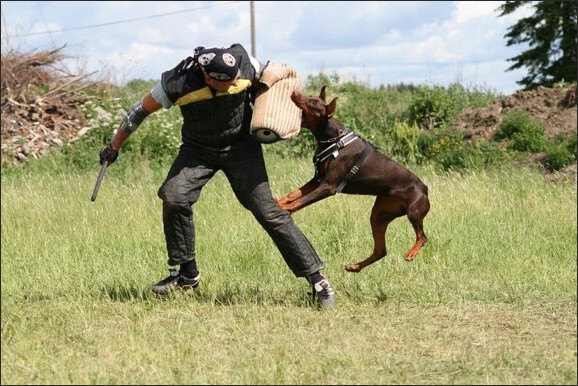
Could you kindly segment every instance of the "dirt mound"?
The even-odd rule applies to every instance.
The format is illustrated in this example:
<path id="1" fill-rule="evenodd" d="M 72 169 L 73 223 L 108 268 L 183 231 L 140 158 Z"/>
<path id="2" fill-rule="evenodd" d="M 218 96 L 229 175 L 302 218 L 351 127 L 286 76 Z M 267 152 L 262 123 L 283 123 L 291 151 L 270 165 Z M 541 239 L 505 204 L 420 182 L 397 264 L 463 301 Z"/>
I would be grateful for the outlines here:
<path id="1" fill-rule="evenodd" d="M 465 109 L 452 124 L 452 128 L 462 131 L 467 138 L 477 138 L 490 139 L 499 127 L 505 116 L 515 110 L 522 110 L 527 112 L 537 120 L 545 124 L 547 137 L 551 138 L 560 133 L 575 133 L 577 129 L 576 83 L 567 89 L 539 87 L 530 91 L 521 91 L 498 100 L 490 106 L 478 109 Z"/>
<path id="2" fill-rule="evenodd" d="M 1 118 L 2 164 L 9 163 L 15 164 L 30 157 L 37 158 L 47 153 L 52 147 L 76 140 L 88 130 L 80 106 L 90 98 L 84 92 L 87 87 L 93 86 L 99 82 L 87 82 L 86 79 L 92 75 L 71 75 L 61 64 L 67 58 L 62 52 L 64 46 L 55 50 L 24 54 L 14 53 L 2 54 L 1 65 Z"/>
<path id="3" fill-rule="evenodd" d="M 576 83 L 567 88 L 553 88 L 539 87 L 534 90 L 518 92 L 500 99 L 490 106 L 478 109 L 465 109 L 453 122 L 450 127 L 463 133 L 465 138 L 471 140 L 488 140 L 492 138 L 500 126 L 506 116 L 515 110 L 527 111 L 533 118 L 545 125 L 545 133 L 548 138 L 552 138 L 561 133 L 568 134 L 577 133 L 577 116 Z M 556 181 L 565 180 L 576 180 L 576 162 L 559 171 L 548 175 L 549 179 Z M 526 161 L 519 162 L 519 166 L 543 171 L 541 166 L 544 154 L 531 154 Z"/>

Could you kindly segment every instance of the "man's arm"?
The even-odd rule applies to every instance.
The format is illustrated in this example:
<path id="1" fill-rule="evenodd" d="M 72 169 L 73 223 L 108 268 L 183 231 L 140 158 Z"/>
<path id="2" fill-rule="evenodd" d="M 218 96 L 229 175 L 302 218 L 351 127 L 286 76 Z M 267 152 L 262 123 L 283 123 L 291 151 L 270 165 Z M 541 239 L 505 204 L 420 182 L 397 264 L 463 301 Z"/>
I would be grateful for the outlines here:
<path id="1" fill-rule="evenodd" d="M 138 127 L 147 116 L 159 110 L 163 106 L 155 100 L 150 92 L 149 92 L 139 101 L 134 104 L 129 110 L 121 123 L 119 129 L 110 144 L 114 150 L 118 151 L 124 142 Z"/>
<path id="2" fill-rule="evenodd" d="M 151 92 L 149 92 L 140 100 L 135 103 L 129 110 L 123 119 L 118 129 L 108 145 L 102 148 L 99 154 L 101 165 L 106 161 L 109 165 L 113 163 L 117 160 L 119 150 L 125 141 L 140 125 L 145 118 L 152 113 L 160 109 L 163 106 L 153 97 Z"/>

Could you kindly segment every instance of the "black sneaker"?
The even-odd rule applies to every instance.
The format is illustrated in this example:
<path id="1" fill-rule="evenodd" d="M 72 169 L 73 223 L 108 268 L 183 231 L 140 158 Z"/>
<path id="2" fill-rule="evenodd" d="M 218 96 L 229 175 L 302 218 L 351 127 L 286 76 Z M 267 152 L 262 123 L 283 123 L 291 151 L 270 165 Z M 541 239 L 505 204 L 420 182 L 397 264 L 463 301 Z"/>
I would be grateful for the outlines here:
<path id="1" fill-rule="evenodd" d="M 172 292 L 176 290 L 184 290 L 182 291 L 193 289 L 197 287 L 199 283 L 200 279 L 200 273 L 194 278 L 191 279 L 181 275 L 177 269 L 169 269 L 170 275 L 166 278 L 158 282 L 151 287 L 152 292 L 158 295 L 167 295 Z"/>
<path id="2" fill-rule="evenodd" d="M 312 285 L 312 295 L 314 300 L 316 296 L 318 300 L 318 307 L 321 309 L 329 309 L 334 307 L 336 302 L 335 294 L 326 278 Z"/>

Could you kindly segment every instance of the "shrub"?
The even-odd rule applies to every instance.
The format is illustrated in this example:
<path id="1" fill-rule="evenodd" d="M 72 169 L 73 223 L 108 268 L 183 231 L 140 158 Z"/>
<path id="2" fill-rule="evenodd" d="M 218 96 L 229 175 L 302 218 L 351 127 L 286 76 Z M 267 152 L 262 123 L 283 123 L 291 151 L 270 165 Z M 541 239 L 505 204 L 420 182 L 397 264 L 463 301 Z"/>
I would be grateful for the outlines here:
<path id="1" fill-rule="evenodd" d="M 411 124 L 404 122 L 395 122 L 391 131 L 393 144 L 392 149 L 392 156 L 411 163 L 416 163 L 418 159 L 419 146 L 418 145 L 420 134 L 420 129 L 415 123 Z"/>
<path id="2" fill-rule="evenodd" d="M 493 167 L 499 165 L 508 159 L 508 155 L 492 143 L 476 141 L 469 142 L 465 141 L 462 134 L 456 131 L 450 130 L 446 130 L 439 132 L 420 135 L 418 145 L 424 155 L 424 158 L 417 160 L 422 162 L 431 161 L 436 164 L 443 170 L 479 169 L 487 167 Z"/>
<path id="3" fill-rule="evenodd" d="M 522 110 L 515 110 L 507 115 L 495 134 L 493 139 L 500 140 L 508 140 L 508 149 L 524 152 L 539 152 L 543 150 L 546 144 L 545 129 L 545 125 L 533 119 L 529 113 Z"/>
<path id="4" fill-rule="evenodd" d="M 576 162 L 577 144 L 577 137 L 576 133 L 568 135 L 562 133 L 557 135 L 547 147 L 544 160 L 545 165 L 549 170 L 554 171 L 560 170 L 574 162 Z"/>
<path id="5" fill-rule="evenodd" d="M 472 90 L 466 88 L 458 83 L 452 83 L 446 88 L 439 86 L 421 86 L 415 91 L 406 111 L 406 120 L 409 122 L 415 122 L 421 129 L 428 130 L 432 130 L 445 127 L 458 116 L 461 111 L 466 108 L 478 108 L 486 106 L 495 101 L 497 95 L 493 92 L 476 89 Z"/>
<path id="6" fill-rule="evenodd" d="M 414 96 L 407 110 L 408 122 L 415 122 L 421 128 L 425 130 L 433 130 L 442 126 L 450 120 L 452 105 L 452 101 L 447 92 L 444 88 L 439 86 L 429 87 L 419 87 Z"/>

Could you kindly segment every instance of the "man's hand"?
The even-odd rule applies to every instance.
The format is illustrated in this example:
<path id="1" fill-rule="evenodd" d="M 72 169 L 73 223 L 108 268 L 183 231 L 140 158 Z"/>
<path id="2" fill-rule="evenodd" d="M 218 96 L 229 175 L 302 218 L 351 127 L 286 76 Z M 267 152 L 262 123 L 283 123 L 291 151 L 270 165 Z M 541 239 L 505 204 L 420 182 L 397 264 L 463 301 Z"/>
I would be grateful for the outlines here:
<path id="1" fill-rule="evenodd" d="M 118 156 L 118 151 L 113 149 L 111 145 L 109 144 L 101 150 L 99 154 L 100 158 L 100 163 L 101 165 L 106 161 L 110 164 L 114 163 L 116 160 Z"/>

